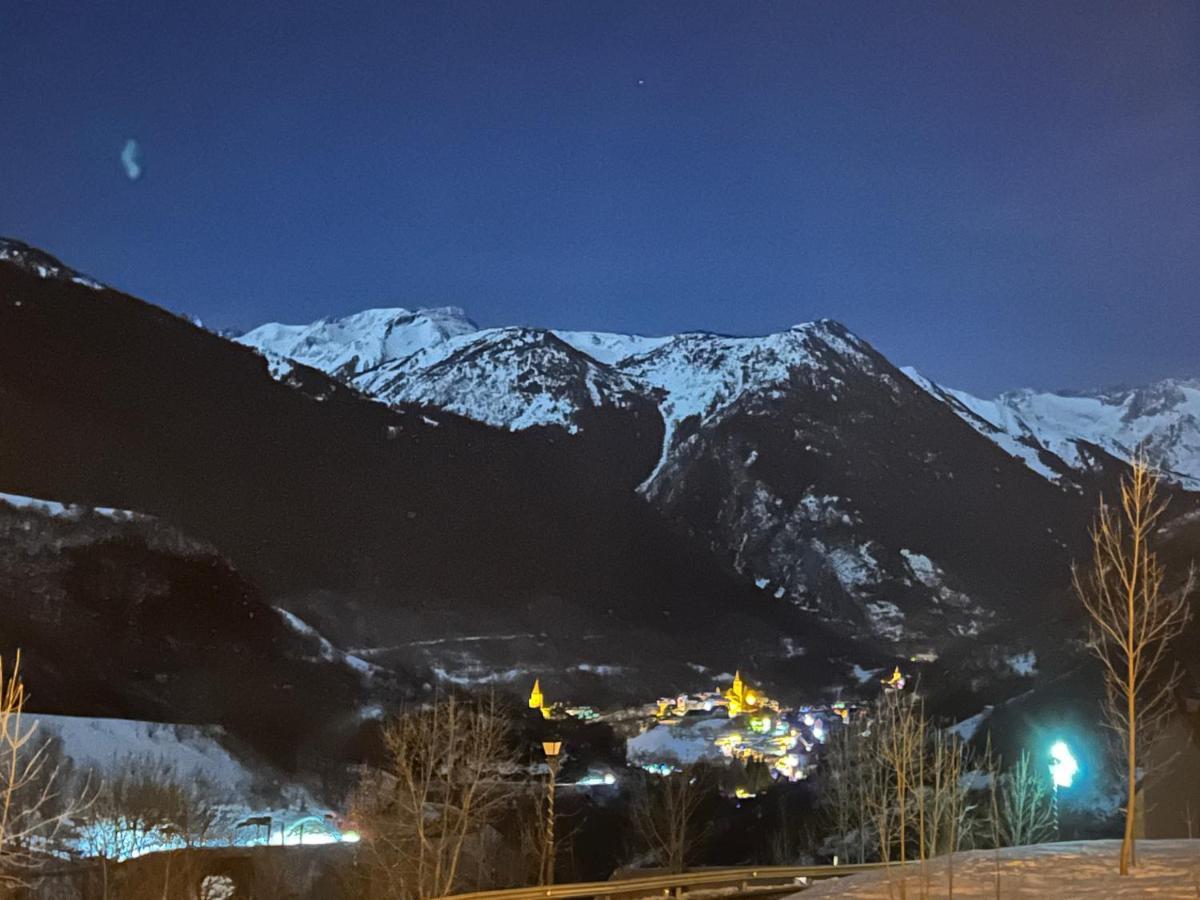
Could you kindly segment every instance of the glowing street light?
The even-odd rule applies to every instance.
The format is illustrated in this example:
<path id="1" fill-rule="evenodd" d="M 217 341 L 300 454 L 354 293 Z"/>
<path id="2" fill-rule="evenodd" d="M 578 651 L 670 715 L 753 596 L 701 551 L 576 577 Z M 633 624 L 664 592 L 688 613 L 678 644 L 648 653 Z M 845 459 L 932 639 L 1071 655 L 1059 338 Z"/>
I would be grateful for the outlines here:
<path id="1" fill-rule="evenodd" d="M 1060 788 L 1070 788 L 1079 769 L 1079 764 L 1067 745 L 1064 741 L 1058 740 L 1050 748 L 1050 762 L 1049 767 L 1052 783 L 1052 812 L 1055 840 L 1060 840 L 1059 806 L 1058 793 Z"/>
<path id="2" fill-rule="evenodd" d="M 546 800 L 545 847 L 543 851 L 543 868 L 540 883 L 544 885 L 554 884 L 556 855 L 555 837 L 554 833 L 555 819 L 556 780 L 561 762 L 562 742 L 556 740 L 542 741 L 542 748 L 548 764 L 548 776 Z"/>
<path id="3" fill-rule="evenodd" d="M 1079 769 L 1078 762 L 1064 741 L 1058 740 L 1050 747 L 1050 755 L 1051 761 L 1049 767 L 1053 784 L 1056 790 L 1060 787 L 1067 788 L 1071 787 L 1073 780 Z"/>

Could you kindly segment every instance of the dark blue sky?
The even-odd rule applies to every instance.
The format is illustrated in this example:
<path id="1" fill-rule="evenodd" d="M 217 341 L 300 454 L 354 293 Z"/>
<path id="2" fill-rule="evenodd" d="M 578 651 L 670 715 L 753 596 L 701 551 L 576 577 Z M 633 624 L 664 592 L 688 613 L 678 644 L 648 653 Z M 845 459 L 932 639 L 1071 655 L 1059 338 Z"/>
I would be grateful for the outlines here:
<path id="1" fill-rule="evenodd" d="M 1077 387 L 1200 372 L 1200 6 L 1195 2 L 866 3 L 558 0 L 449 3 L 39 2 L 0 5 L 0 233 L 25 239 L 116 286 L 218 325 L 248 326 L 266 320 L 303 321 L 373 305 L 462 305 L 482 324 L 516 323 L 657 333 L 693 328 L 753 334 L 820 317 L 839 318 L 900 363 L 913 363 L 946 383 L 985 392 L 1023 385 Z M 144 175 L 130 182 L 118 158 L 127 137 L 142 144 Z"/>

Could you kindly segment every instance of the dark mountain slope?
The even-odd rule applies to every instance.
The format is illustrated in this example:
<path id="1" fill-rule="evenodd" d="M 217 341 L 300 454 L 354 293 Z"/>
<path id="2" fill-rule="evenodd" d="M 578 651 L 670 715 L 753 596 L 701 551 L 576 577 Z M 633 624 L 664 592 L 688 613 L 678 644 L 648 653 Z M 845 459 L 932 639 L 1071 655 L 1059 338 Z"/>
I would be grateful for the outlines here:
<path id="1" fill-rule="evenodd" d="M 1071 559 L 1085 548 L 1087 523 L 1101 479 L 1093 479 L 1088 490 L 1062 490 L 973 431 L 867 345 L 830 323 L 856 350 L 852 360 L 814 342 L 812 352 L 821 355 L 821 366 L 794 370 L 788 382 L 745 394 L 720 416 L 697 427 L 688 439 L 680 441 L 651 486 L 650 499 L 736 566 L 764 578 L 767 587 L 844 622 L 903 637 L 908 647 L 947 646 L 956 635 L 969 635 L 1003 623 L 1038 615 L 1039 607 L 1066 583 Z"/>
<path id="2" fill-rule="evenodd" d="M 591 638 L 590 653 L 608 662 L 666 665 L 696 658 L 729 668 L 753 648 L 777 648 L 781 632 L 802 643 L 818 626 L 754 590 L 670 528 L 631 490 L 652 467 L 661 446 L 662 421 L 651 405 L 595 410 L 581 419 L 577 436 L 552 427 L 510 434 L 431 409 L 386 408 L 312 370 L 296 367 L 282 384 L 270 376 L 265 359 L 164 311 L 116 292 L 52 280 L 0 263 L 0 488 L 23 494 L 151 512 L 211 542 L 273 598 L 286 597 L 321 616 L 320 627 L 343 642 L 399 646 L 460 628 L 547 634 L 521 661 L 529 668 L 556 661 L 566 642 Z"/>
<path id="3" fill-rule="evenodd" d="M 0 503 L 0 651 L 9 661 L 19 648 L 32 711 L 180 722 L 218 723 L 283 766 L 296 766 L 300 753 L 338 753 L 359 729 L 357 709 L 371 696 L 398 696 L 388 677 L 371 678 L 339 660 L 324 658 L 319 640 L 296 629 L 210 547 L 146 517 L 121 522 L 88 512 L 62 516 Z"/>

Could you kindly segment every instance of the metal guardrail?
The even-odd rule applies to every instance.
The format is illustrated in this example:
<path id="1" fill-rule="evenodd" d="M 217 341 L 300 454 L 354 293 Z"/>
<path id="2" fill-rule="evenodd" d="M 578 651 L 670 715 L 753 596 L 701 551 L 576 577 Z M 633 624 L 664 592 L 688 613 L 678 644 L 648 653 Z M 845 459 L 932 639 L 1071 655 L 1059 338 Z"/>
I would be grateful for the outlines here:
<path id="1" fill-rule="evenodd" d="M 601 898 L 605 900 L 621 897 L 682 896 L 689 891 L 735 886 L 739 889 L 781 887 L 802 890 L 805 885 L 800 879 L 817 880 L 844 876 L 884 868 L 884 862 L 833 866 L 770 866 L 712 869 L 675 874 L 606 881 L 558 884 L 456 894 L 437 900 L 544 900 L 548 898 Z"/>

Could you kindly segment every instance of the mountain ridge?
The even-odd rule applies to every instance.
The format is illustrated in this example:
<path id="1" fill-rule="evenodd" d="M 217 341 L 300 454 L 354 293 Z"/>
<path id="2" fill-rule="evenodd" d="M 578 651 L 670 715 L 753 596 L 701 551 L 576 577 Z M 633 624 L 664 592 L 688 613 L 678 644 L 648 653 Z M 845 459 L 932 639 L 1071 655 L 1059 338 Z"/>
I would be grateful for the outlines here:
<path id="1" fill-rule="evenodd" d="M 596 363 L 634 379 L 649 398 L 657 400 L 671 432 L 681 419 L 705 412 L 720 389 L 678 385 L 679 373 L 701 371 L 695 353 L 735 357 L 725 374 L 725 395 L 734 390 L 738 372 L 754 375 L 749 355 L 787 340 L 788 335 L 834 330 L 861 346 L 866 343 L 838 321 L 823 318 L 764 335 L 734 336 L 700 330 L 657 336 L 598 331 L 564 330 L 509 326 L 478 328 L 460 307 L 373 309 L 338 319 L 326 317 L 308 326 L 263 325 L 236 339 L 265 353 L 289 356 L 287 342 L 274 336 L 280 328 L 305 332 L 307 341 L 316 339 L 311 330 L 330 325 L 335 330 L 383 314 L 392 314 L 387 330 L 441 315 L 453 323 L 452 333 L 412 335 L 403 341 L 404 352 L 380 360 L 374 367 L 403 371 L 408 391 L 387 390 L 378 377 L 346 376 L 343 365 L 321 365 L 320 354 L 299 354 L 298 361 L 313 364 L 387 403 L 413 399 L 441 406 L 491 424 L 518 428 L 536 424 L 571 425 L 572 409 L 560 403 L 551 414 L 518 418 L 512 410 L 490 410 L 482 399 L 456 408 L 446 399 L 454 377 L 446 360 L 448 345 L 457 350 L 500 333 L 555 336 Z M 911 366 L 900 370 L 930 393 L 954 407 L 969 422 L 981 420 L 991 427 L 982 431 L 1052 482 L 1062 478 L 1066 469 L 1081 470 L 1088 465 L 1075 442 L 1090 442 L 1119 457 L 1143 445 L 1165 472 L 1190 490 L 1200 490 L 1200 378 L 1165 379 L 1145 385 L 1074 391 L 1011 390 L 989 400 L 933 382 Z M 420 385 L 422 369 L 440 366 L 437 388 Z M 653 360 L 669 355 L 673 347 L 684 360 L 678 364 L 654 367 Z M 1071 406 L 1090 405 L 1093 416 L 1081 416 Z M 783 354 L 780 358 L 785 366 L 803 361 Z M 1102 415 L 1114 406 L 1123 410 L 1119 416 Z M 340 361 L 350 351 L 327 351 Z M 481 374 L 476 372 L 474 392 L 479 396 Z M 387 337 L 376 335 L 372 341 L 382 347 Z M 749 354 L 734 352 L 737 347 L 749 348 Z"/>

